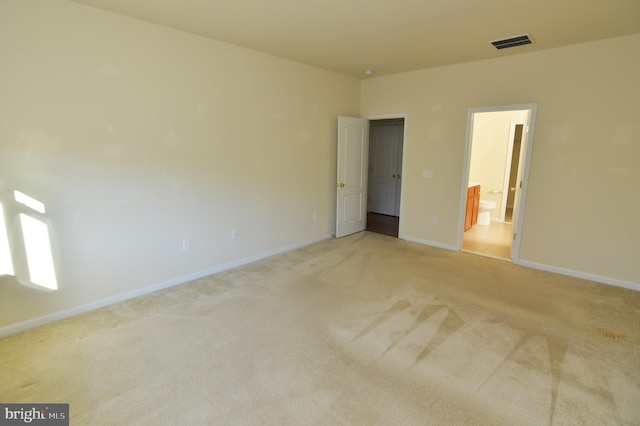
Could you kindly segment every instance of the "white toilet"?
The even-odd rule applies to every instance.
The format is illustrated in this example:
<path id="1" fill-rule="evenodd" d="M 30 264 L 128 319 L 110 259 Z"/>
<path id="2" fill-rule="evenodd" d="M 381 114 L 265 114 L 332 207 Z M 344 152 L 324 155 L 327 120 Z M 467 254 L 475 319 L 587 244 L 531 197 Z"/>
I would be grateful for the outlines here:
<path id="1" fill-rule="evenodd" d="M 478 215 L 478 219 L 477 224 L 482 225 L 490 225 L 491 221 L 491 210 L 496 209 L 497 203 L 493 201 L 480 200 L 479 204 Z"/>

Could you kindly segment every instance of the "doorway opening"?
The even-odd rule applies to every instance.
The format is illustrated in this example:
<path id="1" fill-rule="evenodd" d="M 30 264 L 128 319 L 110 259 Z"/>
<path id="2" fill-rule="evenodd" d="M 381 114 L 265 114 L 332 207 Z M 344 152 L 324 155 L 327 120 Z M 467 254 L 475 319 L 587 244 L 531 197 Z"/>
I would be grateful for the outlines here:
<path id="1" fill-rule="evenodd" d="M 467 142 L 465 154 L 465 175 L 463 181 L 463 193 L 464 201 L 461 210 L 461 223 L 458 248 L 464 251 L 496 258 L 515 261 L 518 256 L 527 178 L 533 134 L 536 104 L 525 104 L 508 106 L 470 109 L 468 117 Z"/>
<path id="2" fill-rule="evenodd" d="M 400 195 L 402 191 L 403 144 L 406 139 L 406 127 L 407 113 L 371 116 L 365 118 L 338 116 L 337 129 L 336 216 L 335 237 L 338 238 L 366 230 L 367 226 L 367 213 L 381 214 L 397 221 L 396 231 L 397 237 L 402 238 L 402 205 Z M 392 183 L 387 189 L 391 191 L 395 190 L 395 198 L 391 197 L 385 199 L 383 189 L 369 184 L 370 169 L 369 164 L 370 127 L 375 129 L 378 125 L 385 127 L 390 122 L 374 123 L 372 127 L 369 123 L 388 119 L 401 119 L 393 125 L 398 128 L 395 140 L 396 150 L 390 150 L 394 155 L 374 155 L 375 161 L 384 165 L 379 167 L 372 165 L 371 170 L 376 172 L 387 167 L 386 174 L 390 175 Z M 384 152 L 385 142 L 381 142 L 382 148 L 374 147 L 374 151 Z M 369 196 L 369 187 L 372 192 L 371 203 L 378 203 L 370 207 Z M 382 205 L 394 210 L 380 211 Z M 373 140 L 387 141 L 385 137 Z M 380 177 L 384 174 L 381 170 Z"/>
<path id="3" fill-rule="evenodd" d="M 372 232 L 398 237 L 399 231 L 402 179 L 403 150 L 404 136 L 404 118 L 390 118 L 386 119 L 372 119 L 369 123 L 369 145 L 367 199 L 367 213 L 366 230 Z"/>

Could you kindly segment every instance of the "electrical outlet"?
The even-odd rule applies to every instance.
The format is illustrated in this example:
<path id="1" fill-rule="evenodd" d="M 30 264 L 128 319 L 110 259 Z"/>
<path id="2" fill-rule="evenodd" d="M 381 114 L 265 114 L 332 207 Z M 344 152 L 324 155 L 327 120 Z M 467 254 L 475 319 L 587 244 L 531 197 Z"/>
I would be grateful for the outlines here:
<path id="1" fill-rule="evenodd" d="M 433 224 L 438 224 L 439 222 L 439 217 L 437 216 L 433 216 L 432 221 Z"/>
<path id="2" fill-rule="evenodd" d="M 239 230 L 237 228 L 233 228 L 235 229 L 232 229 L 231 234 L 232 239 L 238 239 L 239 237 Z"/>
<path id="3" fill-rule="evenodd" d="M 423 175 L 422 173 L 423 178 L 430 179 L 434 178 L 433 177 L 433 171 L 431 170 L 423 170 Z"/>
<path id="4" fill-rule="evenodd" d="M 191 246 L 191 242 L 190 239 L 183 239 L 182 242 L 182 249 L 183 251 L 187 251 L 190 250 Z"/>

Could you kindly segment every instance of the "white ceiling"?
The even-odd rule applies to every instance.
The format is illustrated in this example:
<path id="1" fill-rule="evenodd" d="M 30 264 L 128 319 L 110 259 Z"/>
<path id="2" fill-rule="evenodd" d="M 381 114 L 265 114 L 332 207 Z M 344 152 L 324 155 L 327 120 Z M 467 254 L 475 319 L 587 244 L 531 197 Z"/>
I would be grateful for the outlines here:
<path id="1" fill-rule="evenodd" d="M 640 32 L 640 0 L 71 0 L 76 2 L 275 55 L 363 79 L 365 69 L 374 69 L 376 76 L 418 69 L 492 58 L 631 34 Z M 535 44 L 497 51 L 488 41 L 529 33 Z M 640 52 L 628 52 L 634 56 Z"/>

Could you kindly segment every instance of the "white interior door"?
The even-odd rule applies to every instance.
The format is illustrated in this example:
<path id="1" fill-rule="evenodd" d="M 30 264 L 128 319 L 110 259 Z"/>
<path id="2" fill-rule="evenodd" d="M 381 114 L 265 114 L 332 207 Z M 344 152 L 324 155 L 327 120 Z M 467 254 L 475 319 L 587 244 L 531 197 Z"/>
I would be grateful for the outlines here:
<path id="1" fill-rule="evenodd" d="M 366 203 L 367 187 L 368 143 L 368 132 L 369 124 L 367 119 L 347 117 L 338 117 L 337 164 L 337 179 L 336 187 L 337 197 L 336 230 L 335 234 L 337 238 L 365 230 L 366 226 L 366 217 L 367 207 Z"/>
<path id="2" fill-rule="evenodd" d="M 519 229 L 519 216 L 518 216 L 524 180 L 523 167 L 526 157 L 528 138 L 528 126 L 526 122 L 524 125 L 523 134 L 520 151 L 519 153 L 518 166 L 514 198 L 513 204 L 512 223 L 514 234 L 517 234 Z M 512 243 L 511 250 L 511 258 L 517 257 L 516 247 L 520 247 Z"/>
<path id="3" fill-rule="evenodd" d="M 370 125 L 371 131 L 369 148 L 370 152 L 369 177 L 369 200 L 368 211 L 376 213 L 394 216 L 399 216 L 401 176 L 403 125 L 390 123 L 374 124 Z"/>

